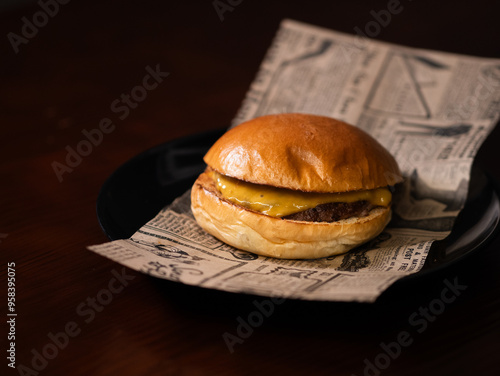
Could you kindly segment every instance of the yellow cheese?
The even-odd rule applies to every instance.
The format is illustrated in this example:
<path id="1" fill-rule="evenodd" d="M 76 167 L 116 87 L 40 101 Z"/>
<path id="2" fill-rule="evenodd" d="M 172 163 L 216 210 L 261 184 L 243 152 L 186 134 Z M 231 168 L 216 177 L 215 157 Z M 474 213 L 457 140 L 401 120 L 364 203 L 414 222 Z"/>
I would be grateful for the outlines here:
<path id="1" fill-rule="evenodd" d="M 348 203 L 365 200 L 376 206 L 388 206 L 392 198 L 391 192 L 386 188 L 340 193 L 314 193 L 297 191 L 263 185 L 249 183 L 232 178 L 213 172 L 213 177 L 216 182 L 216 185 L 222 196 L 231 202 L 256 211 L 275 217 L 281 217 L 310 209 L 322 204 L 338 202 L 343 202 Z"/>

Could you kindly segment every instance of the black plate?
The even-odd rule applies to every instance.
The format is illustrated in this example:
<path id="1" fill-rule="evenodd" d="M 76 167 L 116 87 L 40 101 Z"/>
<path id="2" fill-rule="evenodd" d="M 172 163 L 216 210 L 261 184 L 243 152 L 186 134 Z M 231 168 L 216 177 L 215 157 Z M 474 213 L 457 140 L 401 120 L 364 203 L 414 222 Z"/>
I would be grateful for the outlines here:
<path id="1" fill-rule="evenodd" d="M 148 150 L 136 156 L 116 170 L 107 180 L 100 191 L 97 202 L 97 215 L 101 226 L 106 235 L 112 240 L 129 238 L 143 225 L 157 214 L 163 207 L 188 190 L 192 185 L 195 179 L 205 168 L 202 158 L 208 149 L 226 130 L 222 129 L 189 136 L 171 141 Z M 422 271 L 408 277 L 419 276 L 442 268 L 484 247 L 486 243 L 492 239 L 498 230 L 500 215 L 500 203 L 495 185 L 479 167 L 473 166 L 466 205 L 456 220 L 451 234 L 444 240 L 434 242 Z"/>

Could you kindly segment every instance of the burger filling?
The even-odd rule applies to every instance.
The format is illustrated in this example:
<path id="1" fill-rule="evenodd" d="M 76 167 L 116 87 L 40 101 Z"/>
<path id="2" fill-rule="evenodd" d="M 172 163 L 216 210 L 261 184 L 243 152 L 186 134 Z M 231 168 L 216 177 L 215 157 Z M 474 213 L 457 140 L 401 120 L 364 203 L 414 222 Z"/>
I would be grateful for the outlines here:
<path id="1" fill-rule="evenodd" d="M 388 207 L 393 196 L 387 187 L 370 190 L 338 193 L 319 193 L 298 191 L 250 183 L 222 175 L 214 171 L 209 171 L 215 182 L 217 188 L 223 198 L 233 203 L 270 216 L 299 221 L 331 222 L 355 216 L 360 217 L 368 215 L 373 208 L 380 206 Z"/>

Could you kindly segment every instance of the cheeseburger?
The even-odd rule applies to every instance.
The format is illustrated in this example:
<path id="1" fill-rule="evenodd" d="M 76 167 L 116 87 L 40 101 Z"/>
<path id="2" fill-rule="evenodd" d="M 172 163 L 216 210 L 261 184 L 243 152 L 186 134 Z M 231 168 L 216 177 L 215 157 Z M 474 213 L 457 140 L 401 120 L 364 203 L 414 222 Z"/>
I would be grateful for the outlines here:
<path id="1" fill-rule="evenodd" d="M 358 128 L 338 120 L 321 116 L 295 113 L 263 116 L 243 123 L 227 131 L 209 150 L 204 158 L 207 168 L 194 183 L 191 193 L 191 208 L 197 222 L 206 231 L 229 245 L 261 255 L 288 259 L 317 258 L 343 253 L 375 237 L 384 229 L 391 217 L 391 188 L 402 180 L 397 163 L 387 150 L 374 139 Z"/>

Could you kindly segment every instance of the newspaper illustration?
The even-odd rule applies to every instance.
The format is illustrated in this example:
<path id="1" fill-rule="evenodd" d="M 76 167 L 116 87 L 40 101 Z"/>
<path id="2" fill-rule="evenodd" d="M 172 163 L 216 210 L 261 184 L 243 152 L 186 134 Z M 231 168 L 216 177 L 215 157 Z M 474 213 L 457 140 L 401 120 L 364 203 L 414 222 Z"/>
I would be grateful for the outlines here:
<path id="1" fill-rule="evenodd" d="M 261 115 L 288 112 L 300 112 L 331 116 L 355 125 L 368 132 L 387 148 L 397 160 L 405 179 L 394 194 L 393 219 L 384 232 L 370 242 L 346 254 L 315 260 L 284 260 L 260 256 L 230 247 L 204 232 L 196 223 L 190 211 L 189 192 L 178 198 L 141 228 L 130 238 L 88 247 L 92 251 L 133 269 L 154 276 L 201 287 L 235 292 L 309 300 L 372 302 L 395 281 L 421 270 L 433 241 L 443 239 L 450 233 L 456 217 L 465 204 L 473 159 L 479 147 L 499 119 L 500 99 L 500 59 L 481 58 L 399 46 L 324 29 L 290 20 L 284 20 L 231 126 Z"/>

